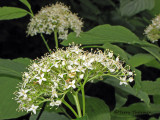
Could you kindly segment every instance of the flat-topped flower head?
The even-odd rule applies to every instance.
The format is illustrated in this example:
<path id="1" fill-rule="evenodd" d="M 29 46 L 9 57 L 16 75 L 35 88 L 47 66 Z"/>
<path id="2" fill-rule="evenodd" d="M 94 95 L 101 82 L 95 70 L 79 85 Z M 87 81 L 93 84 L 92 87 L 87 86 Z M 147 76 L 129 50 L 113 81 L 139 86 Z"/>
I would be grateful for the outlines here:
<path id="1" fill-rule="evenodd" d="M 145 34 L 146 34 L 148 39 L 153 43 L 159 40 L 157 39 L 160 39 L 160 15 L 159 15 L 152 20 L 152 24 L 149 25 L 145 30 Z"/>
<path id="2" fill-rule="evenodd" d="M 114 58 L 113 52 L 108 50 L 104 52 L 100 50 L 89 52 L 79 48 L 80 47 L 76 45 L 72 45 L 69 47 L 65 49 L 67 50 L 58 49 L 50 54 L 46 54 L 45 56 L 40 59 L 34 60 L 28 68 L 28 72 L 24 72 L 23 77 L 23 81 L 20 85 L 19 91 L 15 92 L 16 98 L 19 104 L 19 110 L 31 111 L 36 114 L 36 109 L 40 109 L 39 105 L 44 102 L 48 101 L 51 107 L 56 106 L 58 107 L 62 102 L 67 92 L 71 92 L 71 93 L 75 90 L 80 89 L 81 85 L 85 85 L 86 83 L 95 79 L 98 79 L 105 75 L 110 75 L 115 77 L 120 80 L 120 85 L 127 85 L 128 83 L 133 81 L 133 72 L 131 72 L 128 66 L 124 66 L 121 61 L 120 63 L 119 56 Z"/>
<path id="3" fill-rule="evenodd" d="M 81 31 L 81 27 L 82 29 L 83 24 L 81 20 L 77 15 L 72 13 L 69 9 L 68 7 L 61 3 L 55 3 L 57 4 L 50 5 L 43 8 L 33 17 L 31 19 L 29 25 L 28 23 L 28 27 L 27 34 L 33 36 L 39 34 L 37 33 L 42 33 L 49 34 L 49 35 L 55 31 L 58 32 L 59 36 L 59 39 L 67 39 L 68 33 L 68 29 L 70 29 L 74 31 L 77 35 L 78 37 Z"/>

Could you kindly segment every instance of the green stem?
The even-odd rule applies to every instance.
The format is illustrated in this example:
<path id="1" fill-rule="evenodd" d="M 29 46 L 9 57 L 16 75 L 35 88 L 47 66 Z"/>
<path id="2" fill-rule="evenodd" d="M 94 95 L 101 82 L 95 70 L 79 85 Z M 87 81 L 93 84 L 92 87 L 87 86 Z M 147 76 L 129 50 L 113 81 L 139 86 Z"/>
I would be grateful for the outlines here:
<path id="1" fill-rule="evenodd" d="M 58 48 L 58 42 L 57 35 L 57 31 L 54 31 L 54 35 L 56 47 L 57 50 Z"/>
<path id="2" fill-rule="evenodd" d="M 63 109 L 60 107 L 59 107 L 61 111 L 63 111 L 64 114 L 70 119 L 72 119 L 70 115 Z"/>
<path id="3" fill-rule="evenodd" d="M 116 75 L 106 74 L 101 75 L 104 76 L 109 76 L 119 79 Z"/>
<path id="4" fill-rule="evenodd" d="M 85 116 L 85 96 L 84 85 L 81 89 L 82 95 L 83 108 L 83 116 Z"/>
<path id="5" fill-rule="evenodd" d="M 29 8 L 32 18 L 34 16 L 33 12 L 31 8 Z"/>
<path id="6" fill-rule="evenodd" d="M 41 35 L 42 39 L 46 46 L 49 52 L 51 53 L 51 51 L 42 33 Z"/>
<path id="7" fill-rule="evenodd" d="M 87 80 L 88 81 L 90 81 L 95 79 L 99 77 L 99 75 L 97 75 Z"/>
<path id="8" fill-rule="evenodd" d="M 68 107 L 73 113 L 78 119 L 78 115 L 72 107 L 63 99 L 62 103 Z"/>
<path id="9" fill-rule="evenodd" d="M 80 106 L 78 96 L 78 92 L 73 92 L 73 94 L 72 94 L 77 108 L 78 114 L 79 119 L 81 117 L 82 117 L 81 109 Z"/>

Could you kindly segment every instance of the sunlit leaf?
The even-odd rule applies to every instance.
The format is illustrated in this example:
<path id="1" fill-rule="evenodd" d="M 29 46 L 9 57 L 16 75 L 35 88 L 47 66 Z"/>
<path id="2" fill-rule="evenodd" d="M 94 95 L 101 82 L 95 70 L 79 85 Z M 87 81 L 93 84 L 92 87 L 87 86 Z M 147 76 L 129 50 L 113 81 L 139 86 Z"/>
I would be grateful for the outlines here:
<path id="1" fill-rule="evenodd" d="M 30 63 L 30 59 L 26 58 L 19 58 L 17 59 L 12 60 L 8 59 L 0 59 L 0 75 L 5 75 L 9 76 L 8 75 L 16 77 L 20 77 L 22 76 L 22 72 L 26 71 L 27 70 L 26 68 L 29 63 Z"/>
<path id="2" fill-rule="evenodd" d="M 155 59 L 145 64 L 145 66 L 150 67 L 157 68 L 155 69 L 160 69 L 160 62 L 159 62 Z"/>
<path id="3" fill-rule="evenodd" d="M 12 7 L 0 7 L 0 20 L 7 20 L 19 18 L 26 16 L 28 13 L 26 10 L 20 8 Z"/>
<path id="4" fill-rule="evenodd" d="M 113 26 L 109 25 L 105 24 L 107 25 L 100 25 L 86 32 L 82 32 L 80 35 L 80 37 L 76 37 L 75 33 L 70 33 L 67 40 L 64 41 L 60 44 L 67 46 L 68 44 L 73 42 L 78 44 L 89 45 L 98 44 L 102 45 L 100 44 L 111 43 L 126 43 L 128 44 L 141 43 L 141 42 L 137 36 L 129 30 L 127 28 L 120 26 Z"/>
<path id="5" fill-rule="evenodd" d="M 140 53 L 138 54 L 137 54 L 131 57 L 128 62 L 131 66 L 136 67 L 140 66 L 141 65 L 145 64 L 155 59 L 154 58 L 153 56 L 149 54 Z"/>
<path id="6" fill-rule="evenodd" d="M 147 93 L 147 94 L 152 95 L 160 95 L 160 81 L 142 81 L 141 84 L 141 89 Z"/>
<path id="7" fill-rule="evenodd" d="M 31 9 L 31 7 L 30 3 L 26 0 L 18 0 L 21 2 L 25 5 L 30 9 Z"/>

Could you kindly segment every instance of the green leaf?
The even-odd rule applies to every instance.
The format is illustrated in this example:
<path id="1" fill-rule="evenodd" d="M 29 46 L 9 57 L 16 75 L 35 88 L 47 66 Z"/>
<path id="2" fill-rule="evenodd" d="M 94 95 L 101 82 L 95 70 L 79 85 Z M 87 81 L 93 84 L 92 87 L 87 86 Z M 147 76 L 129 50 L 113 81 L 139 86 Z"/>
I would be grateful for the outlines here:
<path id="1" fill-rule="evenodd" d="M 160 62 L 159 62 L 155 59 L 145 64 L 145 66 L 150 67 L 157 68 L 155 69 L 160 69 Z"/>
<path id="2" fill-rule="evenodd" d="M 153 100 L 154 104 L 160 104 L 160 95 L 153 95 Z"/>
<path id="3" fill-rule="evenodd" d="M 0 75 L 5 75 L 9 76 L 8 75 L 16 77 L 20 77 L 21 79 L 22 73 L 23 72 L 27 70 L 26 67 L 30 62 L 29 63 L 30 59 L 26 58 L 19 58 L 17 59 L 12 60 L 8 59 L 0 59 Z"/>
<path id="4" fill-rule="evenodd" d="M 25 5 L 30 9 L 31 9 L 31 7 L 30 3 L 26 0 L 18 0 L 21 2 Z"/>
<path id="5" fill-rule="evenodd" d="M 88 117 L 88 120 L 110 120 L 110 112 L 109 108 L 105 103 L 104 101 L 98 98 L 90 97 L 86 97 L 86 113 Z"/>
<path id="6" fill-rule="evenodd" d="M 141 87 L 142 91 L 144 91 L 149 95 L 160 95 L 160 81 L 153 81 L 155 82 L 151 81 L 142 81 L 141 83 Z"/>
<path id="7" fill-rule="evenodd" d="M 127 95 L 129 95 L 125 93 L 121 90 L 117 88 L 115 88 L 115 96 L 116 102 L 115 109 L 114 110 L 118 109 L 123 106 L 126 102 L 127 100 Z"/>
<path id="8" fill-rule="evenodd" d="M 123 49 L 116 45 L 113 45 L 109 43 L 105 43 L 102 47 L 105 49 L 109 49 L 113 51 L 114 54 L 118 56 L 119 54 L 120 56 L 120 58 L 125 60 L 128 61 L 128 59 L 127 55 Z"/>
<path id="9" fill-rule="evenodd" d="M 135 74 L 134 78 L 135 84 L 133 87 L 136 91 L 139 91 L 141 88 L 141 71 L 137 69 L 132 68 L 133 71 L 135 71 L 134 75 Z"/>
<path id="10" fill-rule="evenodd" d="M 30 59 L 26 58 L 18 58 L 13 60 L 5 59 L 0 59 L 0 92 L 1 90 L 0 99 L 1 97 L 0 101 L 1 105 L 0 110 L 0 119 L 7 119 L 16 118 L 26 114 L 25 112 L 17 112 L 16 110 L 18 107 L 18 105 L 14 99 L 11 99 L 15 97 L 13 94 L 17 89 L 16 90 L 17 85 L 21 80 L 21 72 L 27 71 L 26 70 L 26 66 L 28 66 Z"/>
<path id="11" fill-rule="evenodd" d="M 153 0 L 120 0 L 120 12 L 122 16 L 127 16 L 129 17 L 134 15 L 145 10 L 150 10 L 154 7 L 155 1 Z"/>
<path id="12" fill-rule="evenodd" d="M 133 116 L 125 116 L 125 115 L 120 117 L 115 115 L 111 115 L 111 120 L 137 120 L 137 118 Z"/>
<path id="13" fill-rule="evenodd" d="M 66 116 L 58 114 L 59 113 L 52 112 L 48 112 L 44 111 L 41 116 L 39 120 L 69 120 Z M 36 119 L 38 116 L 38 114 L 34 115 L 32 115 L 29 120 L 36 120 Z"/>
<path id="14" fill-rule="evenodd" d="M 12 7 L 0 7 L 0 20 L 7 20 L 19 18 L 26 16 L 28 13 L 26 10 L 20 8 Z"/>
<path id="15" fill-rule="evenodd" d="M 138 90 L 138 91 L 133 88 L 129 85 L 124 86 L 126 85 L 119 85 L 119 80 L 115 78 L 111 77 L 104 77 L 104 81 L 103 79 L 102 82 L 106 83 L 113 86 L 113 87 L 117 88 L 126 93 L 129 95 L 133 95 L 137 97 L 143 101 L 148 105 L 149 105 L 150 101 L 149 97 L 148 97 L 147 93 L 143 92 L 144 91 Z"/>
<path id="16" fill-rule="evenodd" d="M 75 119 L 76 120 L 88 120 L 88 117 L 87 116 L 83 116 L 83 117 Z"/>
<path id="17" fill-rule="evenodd" d="M 25 112 L 19 112 L 15 110 L 18 108 L 18 104 L 16 102 L 13 98 L 16 97 L 12 94 L 16 91 L 17 84 L 21 81 L 19 79 L 11 77 L 4 77 L 0 76 L 0 92 L 1 90 L 0 97 L 0 119 L 7 119 L 16 118 L 22 116 L 26 114 Z"/>
<path id="18" fill-rule="evenodd" d="M 152 8 L 151 12 L 154 16 L 160 14 L 160 9 L 159 4 L 160 6 L 160 0 L 155 0 L 155 5 L 153 9 Z"/>
<path id="19" fill-rule="evenodd" d="M 149 54 L 140 53 L 138 54 L 137 54 L 131 57 L 128 62 L 131 66 L 136 67 L 140 66 L 141 65 L 145 64 L 155 59 L 154 58 L 153 56 Z"/>
<path id="20" fill-rule="evenodd" d="M 120 109 L 113 111 L 113 112 L 112 114 L 117 116 L 122 117 L 125 115 L 125 116 L 129 116 L 142 115 L 147 114 L 151 115 L 155 114 L 160 113 L 160 105 L 154 104 L 150 104 L 150 107 L 146 107 L 148 106 L 144 103 L 137 103 L 133 104 L 129 105 L 131 106 L 125 107 L 121 107 Z"/>
<path id="21" fill-rule="evenodd" d="M 88 45 L 98 44 L 113 43 L 126 43 L 128 44 L 141 43 L 141 42 L 137 36 L 129 30 L 127 28 L 120 26 L 113 26 L 105 24 L 106 25 L 101 25 L 97 26 L 94 28 L 86 32 L 82 32 L 80 35 L 80 37 L 76 37 L 76 35 L 75 33 L 71 33 L 68 35 L 68 39 L 60 43 L 63 44 L 61 45 L 67 46 L 68 44 L 73 42 L 77 44 Z"/>
<path id="22" fill-rule="evenodd" d="M 26 67 L 27 66 L 31 63 L 31 59 L 27 58 L 18 58 L 11 60 L 17 63 L 20 63 Z"/>
<path id="23" fill-rule="evenodd" d="M 147 51 L 160 61 L 160 48 L 157 46 L 155 46 L 148 44 L 148 46 L 142 46 L 141 48 Z"/>

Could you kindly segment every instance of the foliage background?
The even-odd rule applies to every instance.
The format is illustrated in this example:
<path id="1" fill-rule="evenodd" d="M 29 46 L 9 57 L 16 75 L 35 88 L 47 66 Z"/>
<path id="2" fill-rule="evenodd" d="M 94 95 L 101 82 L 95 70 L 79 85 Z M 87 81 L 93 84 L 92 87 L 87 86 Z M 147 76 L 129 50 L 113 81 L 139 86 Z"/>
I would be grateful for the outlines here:
<path id="1" fill-rule="evenodd" d="M 124 7 L 120 5 L 121 0 L 67 0 L 69 1 L 63 0 L 58 0 L 71 7 L 71 11 L 78 13 L 80 17 L 82 17 L 84 22 L 84 26 L 83 30 L 85 31 L 89 30 L 98 25 L 105 24 L 117 25 L 121 25 L 128 28 L 132 31 L 142 39 L 146 39 L 143 34 L 145 27 L 149 25 L 152 18 L 160 12 L 160 10 L 155 6 L 160 5 L 160 2 L 157 1 L 159 0 L 155 0 L 156 4 L 152 6 L 148 5 L 148 9 L 144 9 L 137 13 L 132 12 L 128 15 L 123 11 Z M 26 57 L 34 59 L 43 55 L 47 50 L 44 44 L 39 36 L 31 37 L 26 37 L 26 33 L 27 25 L 31 17 L 27 16 L 20 19 L 11 20 L 7 21 L 0 21 L 0 58 L 5 58 L 12 59 L 20 57 Z M 100 82 L 95 84 L 88 84 L 87 95 L 94 96 L 102 99 L 110 106 L 110 110 L 113 110 L 115 103 L 115 97 L 114 93 L 115 89 L 111 86 Z M 154 80 L 159 77 L 159 70 L 142 65 L 142 66 L 138 67 L 142 72 L 142 79 L 147 80 Z M 32 7 L 34 13 L 37 13 L 41 8 L 43 6 L 54 3 L 57 1 L 45 0 L 28 0 Z M 11 6 L 20 7 L 26 9 L 26 7 L 21 4 L 18 0 L 4 0 L 0 2 L 0 6 Z M 120 46 L 131 54 L 137 54 L 140 50 L 135 47 L 122 44 L 117 44 Z M 129 105 L 132 103 L 139 102 L 139 99 L 131 95 L 130 95 L 128 100 L 125 106 Z M 54 46 L 53 36 L 46 36 L 48 40 L 50 46 Z M 153 116 L 146 116 L 141 115 L 143 116 L 139 116 L 139 119 L 148 119 Z M 153 115 L 157 117 L 160 115 Z M 143 5 L 146 7 L 147 8 L 147 5 Z M 152 10 L 149 8 L 152 7 Z M 55 47 L 50 47 L 53 48 Z"/>

